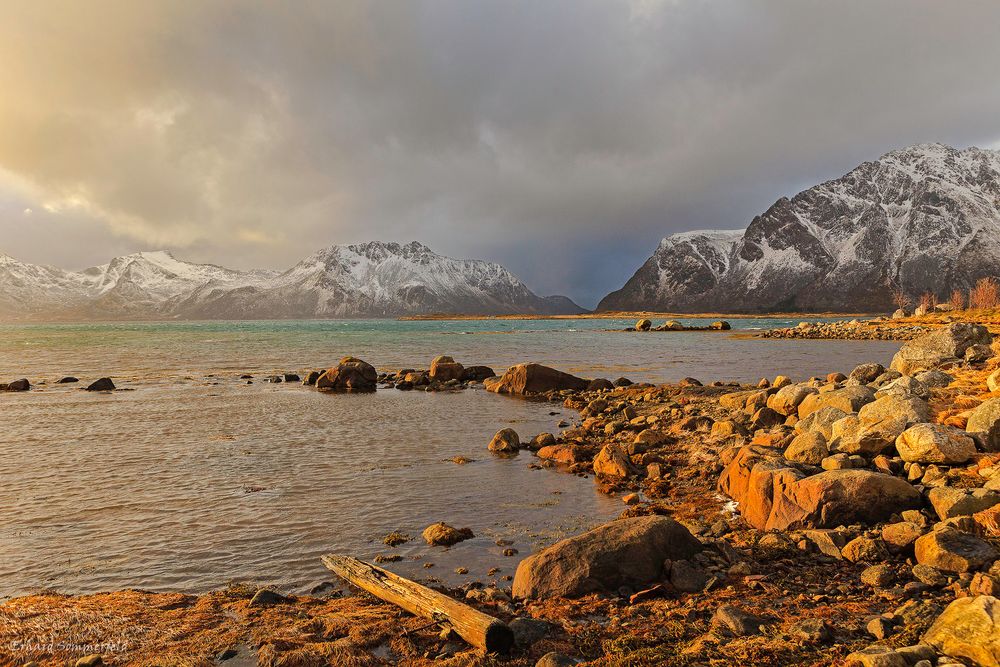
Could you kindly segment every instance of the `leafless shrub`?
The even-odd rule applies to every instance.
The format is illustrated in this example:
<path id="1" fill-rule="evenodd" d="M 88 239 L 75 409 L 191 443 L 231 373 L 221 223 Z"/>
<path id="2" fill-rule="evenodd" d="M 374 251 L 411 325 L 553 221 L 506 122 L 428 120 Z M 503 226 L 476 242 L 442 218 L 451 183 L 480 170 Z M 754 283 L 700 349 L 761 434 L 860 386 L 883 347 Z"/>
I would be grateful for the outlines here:
<path id="1" fill-rule="evenodd" d="M 900 309 L 906 309 L 911 305 L 912 301 L 910 297 L 906 293 L 900 285 L 890 285 L 890 290 L 893 303 Z"/>
<path id="2" fill-rule="evenodd" d="M 985 310 L 996 309 L 1000 304 L 1000 285 L 997 280 L 991 277 L 986 277 L 979 280 L 969 294 L 969 305 L 970 309 L 979 310 Z"/>
<path id="3" fill-rule="evenodd" d="M 960 311 L 965 309 L 966 303 L 965 295 L 962 290 L 956 289 L 952 291 L 949 301 L 950 305 L 956 310 Z"/>

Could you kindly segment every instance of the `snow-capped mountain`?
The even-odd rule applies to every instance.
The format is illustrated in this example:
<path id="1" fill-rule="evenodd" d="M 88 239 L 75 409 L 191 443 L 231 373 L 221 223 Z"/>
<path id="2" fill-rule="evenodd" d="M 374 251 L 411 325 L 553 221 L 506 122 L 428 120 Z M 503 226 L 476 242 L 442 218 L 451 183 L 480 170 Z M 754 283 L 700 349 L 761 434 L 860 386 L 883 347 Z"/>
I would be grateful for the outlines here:
<path id="1" fill-rule="evenodd" d="M 983 276 L 1000 276 L 1000 152 L 975 148 L 959 150 L 940 144 L 923 144 L 888 153 L 874 162 L 865 162 L 844 176 L 779 200 L 741 232 L 688 232 L 667 237 L 623 288 L 604 297 L 597 310 L 717 311 L 748 312 L 822 310 L 886 311 L 894 308 L 890 290 L 897 285 L 914 299 L 928 290 L 945 299 L 954 288 L 966 290 Z"/>
<path id="2" fill-rule="evenodd" d="M 538 297 L 501 265 L 477 260 L 456 260 L 438 255 L 422 244 L 372 243 L 324 248 L 283 273 L 271 271 L 237 271 L 210 264 L 196 264 L 180 261 L 167 252 L 142 252 L 113 259 L 110 263 L 77 273 L 23 263 L 0 255 L 0 319 L 170 318 L 215 319 L 378 317 L 433 313 L 500 314 L 513 313 L 559 314 L 583 312 L 565 297 Z"/>

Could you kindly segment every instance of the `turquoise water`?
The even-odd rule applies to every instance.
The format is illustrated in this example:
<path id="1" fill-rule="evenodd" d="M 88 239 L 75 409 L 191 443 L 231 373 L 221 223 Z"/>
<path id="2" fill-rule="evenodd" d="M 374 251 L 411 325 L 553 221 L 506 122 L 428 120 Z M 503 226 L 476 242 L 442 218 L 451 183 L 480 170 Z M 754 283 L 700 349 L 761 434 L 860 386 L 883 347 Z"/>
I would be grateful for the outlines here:
<path id="1" fill-rule="evenodd" d="M 524 360 L 543 363 L 588 376 L 629 376 L 632 380 L 673 381 L 691 375 L 704 380 L 729 379 L 750 381 L 779 373 L 800 377 L 846 369 L 864 361 L 887 361 L 899 345 L 889 342 L 746 339 L 718 332 L 627 333 L 608 329 L 622 329 L 633 324 L 632 320 L 575 319 L 549 320 L 396 321 L 388 320 L 124 323 L 102 324 L 0 325 L 0 372 L 5 377 L 52 378 L 69 374 L 89 377 L 102 375 L 148 381 L 213 373 L 270 372 L 326 367 L 348 354 L 363 358 L 379 368 L 427 367 L 434 355 L 449 354 L 465 364 L 485 364 L 501 369 Z M 736 333 L 797 324 L 798 319 L 731 319 Z M 680 319 L 683 324 L 704 325 L 710 320 Z"/>
<path id="2" fill-rule="evenodd" d="M 27 377 L 36 387 L 26 393 L 0 393 L 0 508 L 0 598 L 44 587 L 74 594 L 131 587 L 202 592 L 236 581 L 264 583 L 300 593 L 330 578 L 318 559 L 326 551 L 371 558 L 382 552 L 403 556 L 386 566 L 407 576 L 456 584 L 513 574 L 518 561 L 540 546 L 611 519 L 622 510 L 621 500 L 597 493 L 592 480 L 531 467 L 533 456 L 494 459 L 485 447 L 495 431 L 511 426 L 525 439 L 579 416 L 558 406 L 490 394 L 478 388 L 451 394 L 381 390 L 375 395 L 327 395 L 297 383 L 265 384 L 260 375 L 324 367 L 351 353 L 381 368 L 424 367 L 438 354 L 450 354 L 461 362 L 502 368 L 521 361 L 537 361 L 586 376 L 661 381 L 683 378 L 750 380 L 782 373 L 797 377 L 848 369 L 864 361 L 888 362 L 898 343 L 751 339 L 727 333 L 624 333 L 625 321 L 596 320 L 193 322 L 0 326 L 0 380 Z M 423 545 L 419 532 L 435 520 L 473 529 L 477 537 L 447 550 Z M 53 382 L 66 374 L 88 381 L 109 374 L 122 391 L 94 394 Z M 417 538 L 394 551 L 381 544 L 382 536 L 400 530 Z M 795 321 L 731 320 L 735 328 L 787 325 Z M 510 541 L 519 555 L 506 558 L 496 540 Z M 246 371 L 259 378 L 249 385 L 238 376 Z M 462 466 L 448 460 L 456 455 L 474 460 Z"/>

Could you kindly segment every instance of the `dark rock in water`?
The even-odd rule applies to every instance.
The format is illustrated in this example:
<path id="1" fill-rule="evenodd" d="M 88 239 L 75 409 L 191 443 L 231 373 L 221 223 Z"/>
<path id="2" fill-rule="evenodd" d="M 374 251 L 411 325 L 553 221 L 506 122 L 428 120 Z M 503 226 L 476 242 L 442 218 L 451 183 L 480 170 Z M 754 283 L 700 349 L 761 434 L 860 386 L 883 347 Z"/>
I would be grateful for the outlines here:
<path id="1" fill-rule="evenodd" d="M 57 384 L 75 383 L 80 382 L 78 378 L 71 376 L 66 376 L 57 381 Z"/>
<path id="2" fill-rule="evenodd" d="M 495 372 L 491 367 L 480 365 L 465 367 L 461 377 L 461 381 L 466 381 L 481 382 L 489 378 L 497 376 Z"/>
<path id="3" fill-rule="evenodd" d="M 520 598 L 574 597 L 598 591 L 615 591 L 624 586 L 640 586 L 661 578 L 665 559 L 680 560 L 689 558 L 702 549 L 702 545 L 685 527 L 673 520 L 662 516 L 645 516 L 617 520 L 576 536 L 561 541 L 527 558 L 518 565 L 513 584 L 513 596 Z"/>
<path id="4" fill-rule="evenodd" d="M 328 391 L 372 392 L 376 390 L 378 373 L 373 366 L 359 359 L 352 357 L 344 357 L 337 366 L 329 369 L 320 375 L 316 382 L 317 389 Z"/>
<path id="5" fill-rule="evenodd" d="M 710 329 L 715 330 L 731 330 L 731 324 L 726 321 L 716 321 L 710 324 Z"/>
<path id="6" fill-rule="evenodd" d="M 20 379 L 7 384 L 0 384 L 0 390 L 15 392 L 27 391 L 31 388 L 30 382 L 26 379 Z"/>
<path id="7" fill-rule="evenodd" d="M 613 382 L 615 387 L 625 387 L 634 384 L 630 379 L 624 377 L 620 377 Z"/>
<path id="8" fill-rule="evenodd" d="M 395 384 L 395 389 L 406 391 L 411 390 L 415 387 L 413 383 L 405 380 L 403 380 Z"/>
<path id="9" fill-rule="evenodd" d="M 266 379 L 270 383 L 282 383 L 284 379 L 280 376 L 274 375 L 276 376 L 271 376 Z"/>
<path id="10" fill-rule="evenodd" d="M 590 383 L 586 380 L 558 370 L 535 363 L 525 363 L 510 367 L 500 378 L 493 382 L 487 384 L 487 390 L 497 393 L 519 395 L 565 390 L 583 391 Z"/>
<path id="11" fill-rule="evenodd" d="M 307 376 L 303 381 L 303 384 L 307 386 L 314 386 L 321 374 L 320 371 L 314 371 L 309 372 Z"/>
<path id="12" fill-rule="evenodd" d="M 251 374 L 242 374 L 239 379 L 253 379 L 254 376 Z"/>
<path id="13" fill-rule="evenodd" d="M 639 319 L 635 325 L 634 329 L 637 331 L 649 331 L 653 323 L 648 319 Z"/>
<path id="14" fill-rule="evenodd" d="M 105 377 L 97 380 L 86 387 L 86 391 L 112 391 L 116 388 L 113 382 L 110 378 Z"/>
<path id="15" fill-rule="evenodd" d="M 281 604 L 287 602 L 286 597 L 270 589 L 262 588 L 256 591 L 249 604 L 250 607 L 260 607 Z"/>
<path id="16" fill-rule="evenodd" d="M 614 384 L 610 381 L 604 378 L 598 378 L 591 381 L 587 387 L 587 391 L 605 391 L 614 389 Z"/>
<path id="17" fill-rule="evenodd" d="M 283 377 L 285 382 L 296 382 L 300 381 L 300 377 L 298 374 L 290 373 L 285 373 Z"/>

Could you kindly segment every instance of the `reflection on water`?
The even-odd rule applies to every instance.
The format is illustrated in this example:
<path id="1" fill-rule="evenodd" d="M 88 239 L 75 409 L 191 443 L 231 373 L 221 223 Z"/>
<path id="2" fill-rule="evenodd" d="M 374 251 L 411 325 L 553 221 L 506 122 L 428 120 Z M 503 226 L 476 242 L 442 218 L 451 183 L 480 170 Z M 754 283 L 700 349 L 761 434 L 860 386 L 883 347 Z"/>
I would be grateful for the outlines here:
<path id="1" fill-rule="evenodd" d="M 608 320 L 449 322 L 350 321 L 0 326 L 0 381 L 24 376 L 41 385 L 26 394 L 0 394 L 0 423 L 6 440 L 0 451 L 0 598 L 43 586 L 76 593 L 136 586 L 156 590 L 204 591 L 237 580 L 276 584 L 290 590 L 306 590 L 327 577 L 317 556 L 331 550 L 369 558 L 378 553 L 400 553 L 405 559 L 387 566 L 409 577 L 438 577 L 451 583 L 484 576 L 492 566 L 507 574 L 537 546 L 606 520 L 620 512 L 620 501 L 598 495 L 591 480 L 529 468 L 531 456 L 494 460 L 485 445 L 497 429 L 512 425 L 524 439 L 575 415 L 551 406 L 486 394 L 480 389 L 448 394 L 382 391 L 375 395 L 324 395 L 295 384 L 243 384 L 239 373 L 295 372 L 330 364 L 351 353 L 384 368 L 426 367 L 434 355 L 447 353 L 466 363 L 502 367 L 530 359 L 584 375 L 663 381 L 684 378 L 754 380 L 780 372 L 797 377 L 848 369 L 863 361 L 888 362 L 898 343 L 752 340 L 716 333 L 630 334 L 603 330 L 627 324 Z M 472 528 L 478 537 L 448 550 L 426 548 L 418 536 L 424 526 L 437 520 Z M 53 381 L 69 373 L 87 380 L 109 374 L 126 391 L 95 395 Z M 381 537 L 396 529 L 417 538 L 393 551 L 381 544 Z M 520 556 L 504 558 L 496 540 L 511 540 Z M 771 322 L 730 320 L 736 326 L 768 326 Z M 475 460 L 463 466 L 445 460 L 458 455 Z M 451 335 L 494 330 L 510 335 Z M 455 575 L 457 565 L 470 568 L 468 576 Z"/>
<path id="2" fill-rule="evenodd" d="M 485 446 L 496 429 L 510 425 L 526 437 L 555 427 L 550 405 L 488 395 L 482 390 L 443 394 L 386 391 L 373 395 L 326 395 L 297 385 L 239 384 L 234 380 L 218 386 L 153 387 L 101 396 L 63 387 L 4 397 L 6 444 L 0 451 L 0 563 L 0 593 L 9 596 L 40 585 L 74 593 L 130 587 L 194 591 L 218 587 L 232 580 L 262 581 L 301 591 L 326 578 L 318 557 L 329 550 L 369 558 L 378 553 L 401 553 L 406 560 L 388 566 L 412 576 L 436 576 L 457 583 L 453 569 L 461 564 L 481 579 L 492 566 L 512 575 L 516 559 L 503 557 L 497 539 L 511 540 L 523 557 L 536 545 L 605 520 L 619 511 L 621 502 L 598 495 L 589 479 L 529 468 L 530 456 L 493 460 Z M 438 520 L 472 528 L 478 537 L 446 551 L 427 547 L 418 537 L 424 526 Z M 393 551 L 381 544 L 381 537 L 395 529 L 418 538 Z M 457 454 L 475 460 L 462 466 L 445 460 Z M 425 559 L 436 564 L 432 570 L 423 569 Z"/>

